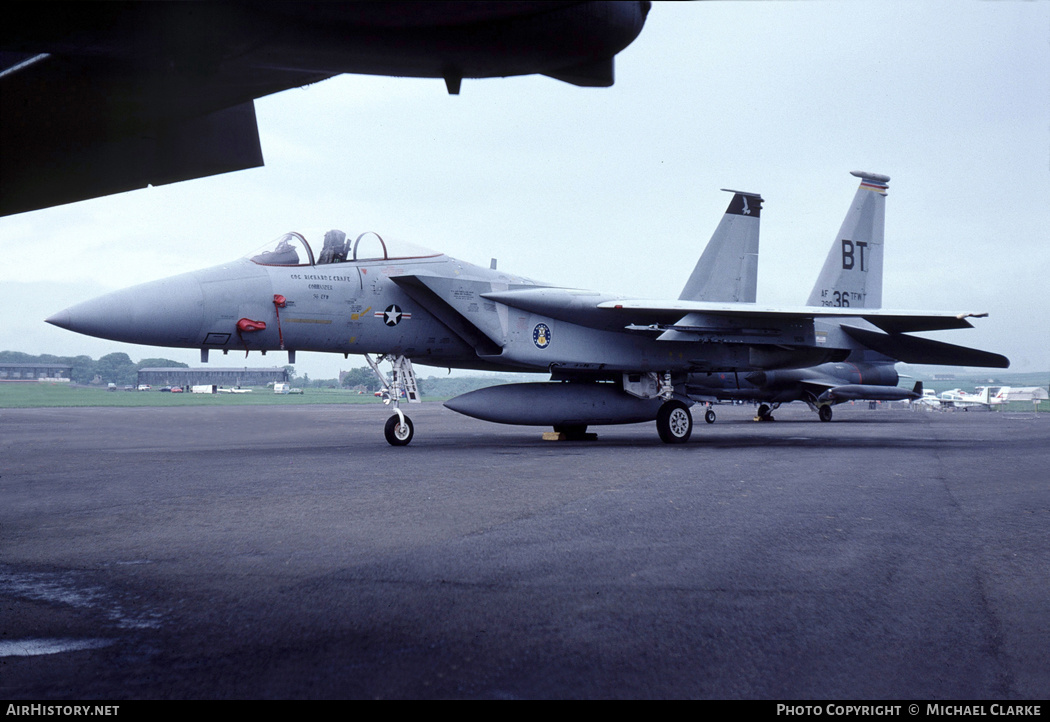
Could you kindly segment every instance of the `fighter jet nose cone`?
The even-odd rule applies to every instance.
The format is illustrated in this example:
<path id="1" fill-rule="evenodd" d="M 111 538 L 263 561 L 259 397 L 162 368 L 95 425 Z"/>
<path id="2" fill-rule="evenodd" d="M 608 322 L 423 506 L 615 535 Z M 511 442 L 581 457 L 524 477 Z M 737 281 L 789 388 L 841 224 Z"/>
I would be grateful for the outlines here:
<path id="1" fill-rule="evenodd" d="M 200 284 L 193 274 L 185 274 L 119 291 L 77 304 L 48 318 L 47 322 L 65 329 L 87 335 L 118 341 L 151 345 L 176 346 L 191 344 L 199 337 L 203 319 L 203 296 Z"/>
<path id="2" fill-rule="evenodd" d="M 69 330 L 71 325 L 71 321 L 68 309 L 59 312 L 45 319 L 45 322 L 61 328 Z"/>

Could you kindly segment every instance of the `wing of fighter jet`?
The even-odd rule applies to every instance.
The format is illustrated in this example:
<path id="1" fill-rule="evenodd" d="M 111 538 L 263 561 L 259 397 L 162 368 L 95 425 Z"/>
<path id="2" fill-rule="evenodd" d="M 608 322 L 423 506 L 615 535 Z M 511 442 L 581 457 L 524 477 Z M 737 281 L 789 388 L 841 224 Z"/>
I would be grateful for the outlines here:
<path id="1" fill-rule="evenodd" d="M 582 438 L 590 425 L 655 421 L 661 440 L 683 444 L 692 434 L 691 404 L 706 399 L 718 378 L 727 398 L 769 398 L 775 402 L 803 397 L 823 408 L 849 398 L 899 398 L 919 392 L 896 389 L 897 374 L 881 354 L 891 348 L 926 358 L 957 354 L 959 348 L 907 335 L 911 329 L 960 329 L 970 325 L 965 314 L 915 313 L 830 305 L 778 308 L 703 299 L 702 279 L 709 261 L 729 275 L 715 282 L 716 294 L 752 295 L 754 286 L 753 250 L 757 250 L 757 221 L 741 211 L 757 209 L 758 196 L 736 193 L 715 237 L 715 249 L 694 272 L 678 300 L 638 301 L 590 291 L 546 285 L 492 268 L 482 268 L 437 253 L 404 246 L 370 231 L 355 235 L 336 229 L 315 233 L 289 232 L 239 261 L 150 283 L 79 304 L 47 319 L 51 324 L 87 334 L 125 342 L 201 349 L 203 361 L 210 352 L 288 350 L 290 363 L 298 350 L 362 354 L 381 380 L 396 413 L 387 420 L 385 435 L 391 445 L 407 445 L 415 431 L 398 403 L 419 401 L 411 360 L 435 366 L 549 373 L 551 382 L 504 385 L 472 392 L 445 402 L 454 411 L 500 423 L 552 426 L 564 438 Z M 1008 365 L 1004 356 L 967 349 L 964 364 Z M 371 354 L 392 364 L 388 379 Z"/>
<path id="2" fill-rule="evenodd" d="M 8 2 L 0 32 L 0 216 L 136 189 L 263 165 L 253 99 L 290 88 L 303 86 L 343 73 L 439 78 L 456 94 L 463 78 L 487 78 L 538 73 L 581 86 L 612 86 L 614 57 L 641 32 L 650 2 L 346 2 L 242 1 L 211 3 L 113 2 Z"/>

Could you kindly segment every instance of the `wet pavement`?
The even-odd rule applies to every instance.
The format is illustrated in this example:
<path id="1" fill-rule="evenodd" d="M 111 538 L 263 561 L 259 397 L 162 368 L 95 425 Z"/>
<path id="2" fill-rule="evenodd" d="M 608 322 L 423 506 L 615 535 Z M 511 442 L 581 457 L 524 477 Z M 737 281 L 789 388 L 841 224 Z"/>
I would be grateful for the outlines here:
<path id="1" fill-rule="evenodd" d="M 1 410 L 0 418 L 0 698 L 751 698 L 1040 699 L 1050 684 L 1050 415 L 1026 413 L 929 413 L 837 406 L 833 423 L 822 423 L 803 405 L 781 408 L 774 423 L 754 424 L 752 407 L 718 407 L 718 423 L 697 425 L 688 445 L 662 445 L 652 424 L 599 428 L 596 442 L 545 442 L 538 428 L 499 426 L 458 416 L 434 403 L 408 408 L 417 433 L 410 447 L 392 448 L 384 440 L 382 406 L 289 406 Z"/>

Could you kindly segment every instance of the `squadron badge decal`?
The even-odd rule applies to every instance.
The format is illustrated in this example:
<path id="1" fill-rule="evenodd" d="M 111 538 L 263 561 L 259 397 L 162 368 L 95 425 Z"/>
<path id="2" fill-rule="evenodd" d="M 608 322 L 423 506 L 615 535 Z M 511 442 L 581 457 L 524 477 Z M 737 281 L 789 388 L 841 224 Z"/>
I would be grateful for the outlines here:
<path id="1" fill-rule="evenodd" d="M 548 347 L 551 341 L 551 332 L 548 326 L 543 323 L 538 323 L 534 329 L 533 336 L 534 344 L 541 349 Z"/>

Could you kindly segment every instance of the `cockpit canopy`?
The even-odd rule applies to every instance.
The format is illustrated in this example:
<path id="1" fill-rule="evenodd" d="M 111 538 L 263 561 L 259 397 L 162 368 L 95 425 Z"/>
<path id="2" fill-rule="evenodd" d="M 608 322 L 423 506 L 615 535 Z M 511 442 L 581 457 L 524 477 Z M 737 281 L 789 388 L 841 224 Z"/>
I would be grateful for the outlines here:
<path id="1" fill-rule="evenodd" d="M 306 233 L 290 232 L 282 235 L 246 257 L 257 264 L 276 266 L 308 266 L 359 261 L 384 261 L 388 260 L 435 257 L 440 253 L 406 242 L 383 238 L 377 233 L 371 231 L 360 234 L 355 238 L 338 229 Z M 313 248 L 318 248 L 319 252 L 315 255 Z"/>

